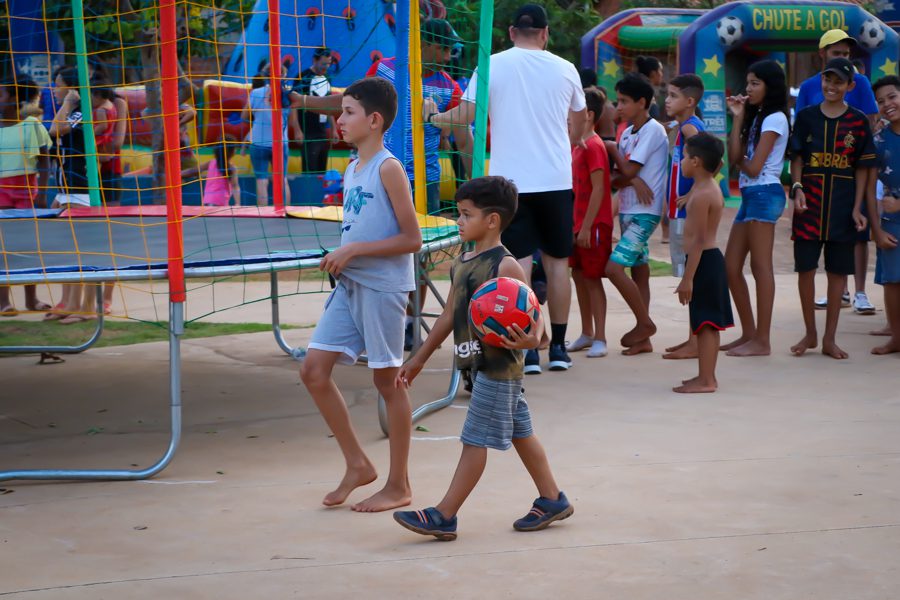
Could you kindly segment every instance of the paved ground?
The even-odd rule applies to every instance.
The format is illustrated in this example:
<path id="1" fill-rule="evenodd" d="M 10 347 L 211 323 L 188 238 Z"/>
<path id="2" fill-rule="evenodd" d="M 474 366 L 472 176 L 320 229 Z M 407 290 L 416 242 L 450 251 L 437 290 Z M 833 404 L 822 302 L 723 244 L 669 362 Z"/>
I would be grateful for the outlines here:
<path id="1" fill-rule="evenodd" d="M 899 597 L 900 403 L 897 398 L 899 356 L 872 357 L 867 352 L 876 340 L 865 333 L 883 324 L 883 314 L 865 318 L 843 311 L 839 340 L 852 357 L 841 363 L 817 354 L 792 359 L 786 349 L 801 335 L 793 275 L 779 274 L 773 356 L 753 359 L 721 358 L 719 394 L 684 398 L 667 391 L 681 378 L 694 374 L 695 363 L 661 361 L 659 354 L 586 360 L 581 354 L 569 374 L 548 373 L 527 380 L 529 401 L 558 478 L 577 509 L 573 518 L 536 534 L 513 532 L 511 522 L 526 512 L 535 492 L 513 453 L 492 453 L 483 482 L 460 514 L 460 538 L 454 543 L 434 542 L 402 530 L 388 515 L 359 515 L 345 508 L 323 509 L 318 503 L 341 475 L 340 455 L 297 377 L 297 367 L 265 333 L 184 342 L 185 439 L 172 465 L 153 481 L 126 483 L 5 482 L 0 497 L 0 595 L 26 599 L 233 598 L 420 598 L 543 597 L 649 599 L 894 599 Z M 167 441 L 167 355 L 165 343 L 94 350 L 54 366 L 37 366 L 33 356 L 0 359 L 0 468 L 148 466 L 162 451 Z M 424 420 L 412 446 L 411 469 L 416 508 L 435 503 L 444 492 L 456 462 L 466 399 L 463 394 L 453 406 Z M 382 470 L 387 464 L 387 443 L 379 431 L 369 374 L 363 366 L 337 373 L 365 446 Z M 674 278 L 653 279 L 653 313 L 661 327 L 657 349 L 684 337 L 687 315 L 673 297 Z M 436 397 L 445 390 L 449 360 L 446 347 L 412 391 L 415 404 Z M 315 320 L 323 296 L 299 296 L 285 302 L 284 321 L 301 324 Z M 265 283 L 216 285 L 222 304 L 265 293 Z M 612 294 L 609 338 L 614 341 L 631 326 L 626 307 Z M 268 305 L 259 302 L 216 317 L 225 320 L 267 320 Z M 131 291 L 127 301 L 137 317 L 152 308 L 145 296 Z M 309 329 L 288 331 L 293 343 L 305 343 Z M 353 501 L 376 489 L 372 486 L 351 496 Z M 872 299 L 881 306 L 880 288 Z"/>

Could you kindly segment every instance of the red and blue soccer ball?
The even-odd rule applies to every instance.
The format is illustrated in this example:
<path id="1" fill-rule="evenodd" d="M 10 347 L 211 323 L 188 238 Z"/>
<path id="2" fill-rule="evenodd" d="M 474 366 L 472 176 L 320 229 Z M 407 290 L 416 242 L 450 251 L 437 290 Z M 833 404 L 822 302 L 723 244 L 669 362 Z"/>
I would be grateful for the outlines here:
<path id="1" fill-rule="evenodd" d="M 506 277 L 499 277 L 487 281 L 473 293 L 469 307 L 469 319 L 472 327 L 479 338 L 486 344 L 497 347 L 503 347 L 502 336 L 508 336 L 508 328 L 516 323 L 525 333 L 529 332 L 538 319 L 540 307 L 535 293 L 525 284 L 515 279 Z"/>

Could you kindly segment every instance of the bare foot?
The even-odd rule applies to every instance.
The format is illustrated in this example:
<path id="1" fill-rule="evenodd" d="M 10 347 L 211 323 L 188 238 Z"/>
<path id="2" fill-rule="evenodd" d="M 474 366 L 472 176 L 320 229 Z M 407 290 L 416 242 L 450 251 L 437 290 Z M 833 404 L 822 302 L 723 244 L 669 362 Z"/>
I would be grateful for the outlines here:
<path id="1" fill-rule="evenodd" d="M 681 349 L 682 348 L 686 345 L 690 343 L 690 339 L 686 341 L 681 343 L 674 346 L 672 346 L 665 348 L 665 352 L 668 353 L 674 352 Z"/>
<path id="2" fill-rule="evenodd" d="M 725 353 L 729 356 L 739 357 L 760 356 L 767 356 L 771 354 L 771 349 L 769 345 L 761 343 L 755 340 L 751 340 L 743 344 L 733 348 Z"/>
<path id="3" fill-rule="evenodd" d="M 791 352 L 796 356 L 803 356 L 807 350 L 815 348 L 818 344 L 816 336 L 807 334 L 796 344 L 791 347 Z"/>
<path id="4" fill-rule="evenodd" d="M 623 335 L 620 341 L 622 346 L 629 347 L 637 345 L 642 342 L 647 340 L 656 333 L 657 329 L 655 325 L 651 320 L 647 322 L 638 324 L 630 331 Z"/>
<path id="5" fill-rule="evenodd" d="M 637 355 L 643 353 L 651 353 L 653 350 L 652 344 L 648 338 L 629 347 L 622 351 L 622 355 L 629 356 Z"/>
<path id="6" fill-rule="evenodd" d="M 883 355 L 900 352 L 900 341 L 896 340 L 893 337 L 889 342 L 881 346 L 876 347 L 871 350 L 871 353 L 877 355 Z"/>
<path id="7" fill-rule="evenodd" d="M 717 391 L 717 384 L 714 382 L 708 382 L 702 380 L 698 377 L 687 381 L 680 386 L 674 387 L 673 391 L 677 393 L 711 393 Z"/>
<path id="8" fill-rule="evenodd" d="M 749 337 L 742 335 L 737 339 L 724 345 L 720 345 L 720 351 L 724 351 L 726 352 L 745 344 L 750 341 Z"/>
<path id="9" fill-rule="evenodd" d="M 359 512 L 380 512 L 409 505 L 411 502 L 411 489 L 407 486 L 401 489 L 387 485 L 383 489 L 367 499 L 352 506 L 352 510 Z"/>
<path id="10" fill-rule="evenodd" d="M 878 330 L 869 331 L 869 335 L 876 336 L 891 336 L 892 334 L 891 328 L 888 325 L 883 328 Z"/>
<path id="11" fill-rule="evenodd" d="M 322 502 L 326 506 L 336 506 L 342 504 L 353 490 L 357 488 L 368 484 L 374 481 L 377 477 L 377 472 L 370 464 L 365 467 L 354 469 L 348 468 L 343 478 L 337 488 L 326 495 Z"/>
<path id="12" fill-rule="evenodd" d="M 695 359 L 698 357 L 697 347 L 689 342 L 686 342 L 678 346 L 673 350 L 668 351 L 663 356 L 664 359 L 672 360 Z"/>
<path id="13" fill-rule="evenodd" d="M 42 301 L 36 299 L 33 304 L 26 304 L 26 308 L 30 311 L 39 312 L 43 312 L 51 310 L 54 307 Z"/>
<path id="14" fill-rule="evenodd" d="M 822 352 L 823 354 L 839 360 L 846 359 L 850 356 L 847 353 L 837 346 L 835 342 L 828 342 L 823 340 Z"/>

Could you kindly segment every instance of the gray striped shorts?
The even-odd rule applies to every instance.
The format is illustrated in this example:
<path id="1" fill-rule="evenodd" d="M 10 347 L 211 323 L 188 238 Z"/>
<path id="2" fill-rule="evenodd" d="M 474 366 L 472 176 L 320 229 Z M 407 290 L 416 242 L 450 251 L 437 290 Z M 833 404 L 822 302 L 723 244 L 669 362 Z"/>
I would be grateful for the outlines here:
<path id="1" fill-rule="evenodd" d="M 510 448 L 512 439 L 525 438 L 533 435 L 533 431 L 530 412 L 525 398 L 521 380 L 494 380 L 479 372 L 475 376 L 469 407 L 461 436 L 462 443 L 471 446 L 506 450 Z"/>

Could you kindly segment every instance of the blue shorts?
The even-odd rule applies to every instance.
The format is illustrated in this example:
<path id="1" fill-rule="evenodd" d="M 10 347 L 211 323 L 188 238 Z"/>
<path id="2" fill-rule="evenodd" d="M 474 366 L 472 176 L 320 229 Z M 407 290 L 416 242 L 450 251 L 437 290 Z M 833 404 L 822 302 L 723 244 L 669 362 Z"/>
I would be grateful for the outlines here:
<path id="1" fill-rule="evenodd" d="M 256 179 L 266 179 L 271 178 L 272 172 L 270 168 L 273 157 L 273 150 L 271 146 L 263 146 L 251 144 L 249 153 L 254 175 Z M 283 146 L 283 156 L 284 166 L 283 171 L 285 175 L 287 174 L 288 156 L 289 158 L 288 146 L 285 142 Z"/>
<path id="2" fill-rule="evenodd" d="M 877 249 L 877 258 L 875 274 L 875 283 L 882 285 L 891 284 L 900 284 L 900 247 L 889 250 Z M 893 216 L 890 220 L 882 219 L 881 225 L 884 232 L 892 235 L 900 241 L 900 217 Z"/>
<path id="3" fill-rule="evenodd" d="M 476 371 L 468 410 L 461 436 L 462 443 L 470 446 L 506 450 L 510 448 L 512 439 L 526 438 L 533 435 L 532 423 L 521 380 L 494 380 L 481 373 Z"/>
<path id="4" fill-rule="evenodd" d="M 362 353 L 366 353 L 369 367 L 373 369 L 392 368 L 402 366 L 406 309 L 408 302 L 408 292 L 383 292 L 367 287 L 342 276 L 326 302 L 322 316 L 317 324 L 308 348 L 343 354 L 338 360 L 338 364 L 354 364 Z"/>
<path id="5" fill-rule="evenodd" d="M 615 247 L 609 260 L 626 267 L 633 267 L 649 264 L 649 240 L 661 220 L 661 216 L 649 214 L 620 214 L 620 220 L 621 238 Z"/>
<path id="6" fill-rule="evenodd" d="M 783 186 L 777 183 L 746 187 L 741 189 L 742 201 L 733 223 L 743 223 L 753 221 L 775 224 L 781 216 L 786 206 L 786 198 Z"/>

